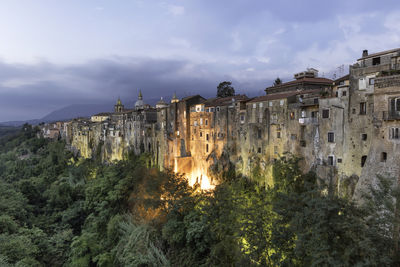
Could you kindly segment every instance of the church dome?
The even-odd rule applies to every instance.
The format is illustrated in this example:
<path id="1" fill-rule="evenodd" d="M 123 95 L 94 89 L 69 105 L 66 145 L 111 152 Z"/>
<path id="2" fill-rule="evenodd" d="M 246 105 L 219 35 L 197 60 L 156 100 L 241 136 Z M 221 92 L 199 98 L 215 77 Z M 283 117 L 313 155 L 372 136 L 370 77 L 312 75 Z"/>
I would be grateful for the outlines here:
<path id="1" fill-rule="evenodd" d="M 139 92 L 138 99 L 135 103 L 135 107 L 136 109 L 143 108 L 145 104 L 143 100 L 143 98 L 141 90 Z"/>
<path id="2" fill-rule="evenodd" d="M 156 107 L 157 108 L 164 108 L 168 106 L 168 105 L 163 99 L 163 97 L 161 97 L 161 99 L 157 102 Z"/>

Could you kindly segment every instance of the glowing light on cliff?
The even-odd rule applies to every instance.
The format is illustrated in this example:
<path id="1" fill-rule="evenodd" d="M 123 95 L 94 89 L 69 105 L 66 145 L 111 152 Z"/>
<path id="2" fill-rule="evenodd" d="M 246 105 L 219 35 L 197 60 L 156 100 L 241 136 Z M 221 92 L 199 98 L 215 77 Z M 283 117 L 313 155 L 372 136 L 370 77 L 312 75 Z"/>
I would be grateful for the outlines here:
<path id="1" fill-rule="evenodd" d="M 211 184 L 211 180 L 207 175 L 206 176 L 202 170 L 198 169 L 193 171 L 189 174 L 187 176 L 189 183 L 190 186 L 192 186 L 196 183 L 200 184 L 200 188 L 203 190 L 213 190 L 215 187 L 215 185 Z"/>

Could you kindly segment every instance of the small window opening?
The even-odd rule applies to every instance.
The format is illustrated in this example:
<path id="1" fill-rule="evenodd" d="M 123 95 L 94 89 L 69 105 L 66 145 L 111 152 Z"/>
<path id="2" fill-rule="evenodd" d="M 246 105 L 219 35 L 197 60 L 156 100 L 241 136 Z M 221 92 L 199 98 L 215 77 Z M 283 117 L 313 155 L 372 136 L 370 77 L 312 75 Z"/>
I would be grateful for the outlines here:
<path id="1" fill-rule="evenodd" d="M 334 134 L 333 132 L 329 132 L 328 135 L 328 142 L 333 143 L 335 141 Z"/>
<path id="2" fill-rule="evenodd" d="M 322 112 L 322 118 L 329 118 L 329 109 L 323 109 Z"/>
<path id="3" fill-rule="evenodd" d="M 334 164 L 334 157 L 332 156 L 328 156 L 328 164 L 329 166 L 333 166 Z"/>
<path id="4" fill-rule="evenodd" d="M 386 162 L 387 158 L 387 153 L 386 152 L 382 152 L 381 155 L 381 162 Z"/>
<path id="5" fill-rule="evenodd" d="M 365 163 L 366 163 L 367 157 L 366 155 L 365 155 L 361 157 L 361 167 L 364 167 Z"/>
<path id="6" fill-rule="evenodd" d="M 362 141 L 366 141 L 367 139 L 367 133 L 366 135 L 365 133 L 361 135 Z"/>
<path id="7" fill-rule="evenodd" d="M 380 63 L 381 58 L 380 57 L 376 57 L 372 59 L 372 65 L 379 65 Z"/>
<path id="8" fill-rule="evenodd" d="M 361 115 L 365 115 L 366 113 L 366 102 L 361 102 L 360 105 L 360 113 L 359 114 Z"/>

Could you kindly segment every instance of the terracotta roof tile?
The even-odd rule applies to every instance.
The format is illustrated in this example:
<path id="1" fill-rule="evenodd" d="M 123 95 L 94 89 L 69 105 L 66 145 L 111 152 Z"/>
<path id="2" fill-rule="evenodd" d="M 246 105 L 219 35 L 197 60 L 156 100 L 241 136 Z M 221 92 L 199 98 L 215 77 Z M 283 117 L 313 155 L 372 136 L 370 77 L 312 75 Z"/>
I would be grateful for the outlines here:
<path id="1" fill-rule="evenodd" d="M 333 84 L 333 80 L 325 78 L 318 77 L 316 78 L 312 78 L 307 77 L 303 78 L 280 84 L 281 85 L 267 87 L 266 90 L 271 89 L 277 89 L 286 87 L 290 85 L 294 85 L 304 83 L 320 84 L 324 84 L 328 85 L 329 84 Z"/>
<path id="2" fill-rule="evenodd" d="M 284 99 L 291 96 L 299 95 L 303 94 L 318 93 L 322 91 L 318 89 L 315 90 L 311 90 L 295 91 L 288 92 L 282 93 L 271 94 L 263 96 L 257 97 L 249 101 L 249 103 L 258 102 L 268 101 L 271 100 Z"/>

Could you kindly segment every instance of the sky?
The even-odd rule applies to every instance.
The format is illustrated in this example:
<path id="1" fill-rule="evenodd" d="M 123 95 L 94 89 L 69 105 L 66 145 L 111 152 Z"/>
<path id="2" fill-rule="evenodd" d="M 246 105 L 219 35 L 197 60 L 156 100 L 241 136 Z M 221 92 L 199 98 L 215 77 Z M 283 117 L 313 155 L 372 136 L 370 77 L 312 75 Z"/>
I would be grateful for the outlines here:
<path id="1" fill-rule="evenodd" d="M 222 81 L 232 81 L 237 93 L 253 96 L 264 94 L 264 89 L 272 84 L 275 77 L 280 77 L 284 82 L 292 79 L 293 74 L 311 67 L 318 69 L 320 76 L 331 78 L 347 74 L 348 66 L 355 63 L 365 48 L 371 53 L 400 47 L 400 4 L 398 0 L 365 1 L 357 0 L 314 1 L 288 0 L 273 1 L 259 0 L 174 0 L 170 1 L 132 0 L 70 0 L 66 1 L 40 0 L 2 0 L 0 8 L 0 121 L 21 120 L 40 118 L 52 111 L 73 104 L 114 103 L 119 96 L 124 103 L 136 101 L 139 88 L 143 93 L 145 101 L 162 97 L 169 99 L 175 91 L 180 98 L 197 93 L 209 98 L 215 95 L 217 85 Z"/>

